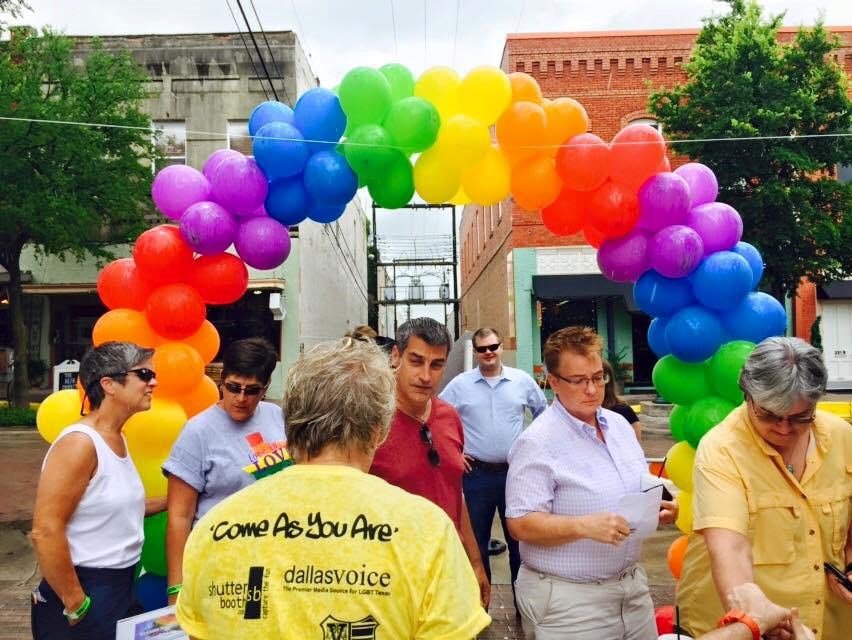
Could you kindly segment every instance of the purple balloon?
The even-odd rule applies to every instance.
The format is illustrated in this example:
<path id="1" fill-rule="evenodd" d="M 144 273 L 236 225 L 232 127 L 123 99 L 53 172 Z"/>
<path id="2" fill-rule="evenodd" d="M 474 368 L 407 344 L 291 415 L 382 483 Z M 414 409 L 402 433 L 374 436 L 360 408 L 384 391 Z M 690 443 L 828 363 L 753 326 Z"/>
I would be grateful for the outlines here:
<path id="1" fill-rule="evenodd" d="M 634 282 L 649 268 L 647 254 L 648 236 L 640 230 L 636 229 L 623 236 L 605 240 L 602 244 L 597 254 L 597 262 L 604 276 L 609 279 L 618 282 Z"/>
<path id="2" fill-rule="evenodd" d="M 690 193 L 690 200 L 689 209 L 704 204 L 714 202 L 718 195 L 718 182 L 712 170 L 705 165 L 698 163 L 688 163 L 678 168 L 673 172 L 686 181 L 689 187 Z"/>
<path id="3" fill-rule="evenodd" d="M 212 183 L 214 199 L 232 213 L 239 216 L 251 214 L 260 206 L 264 204 L 268 189 L 267 179 L 263 172 L 253 159 L 240 155 L 224 158 L 214 172 Z"/>
<path id="4" fill-rule="evenodd" d="M 241 222 L 234 244 L 241 259 L 248 265 L 254 268 L 263 270 L 276 268 L 286 260 L 291 250 L 291 244 L 288 229 L 270 217 L 252 217 Z"/>
<path id="5" fill-rule="evenodd" d="M 213 175 L 215 171 L 224 159 L 231 157 L 237 157 L 242 155 L 238 151 L 230 149 L 219 149 L 210 155 L 207 159 L 202 170 L 205 177 L 212 182 L 213 178 Z"/>
<path id="6" fill-rule="evenodd" d="M 209 200 L 211 195 L 211 184 L 203 174 L 190 166 L 182 165 L 170 165 L 158 172 L 153 182 L 151 192 L 153 200 L 158 209 L 171 219 L 179 220 L 187 208 L 198 202 Z"/>
<path id="7" fill-rule="evenodd" d="M 254 217 L 270 217 L 264 205 L 262 205 L 253 212 L 241 217 L 244 219 Z"/>
<path id="8" fill-rule="evenodd" d="M 180 232 L 183 237 L 197 253 L 204 255 L 211 255 L 224 252 L 233 242 L 237 232 L 238 225 L 235 219 L 225 208 L 214 202 L 207 201 L 198 203 L 187 209 L 180 221 Z"/>
<path id="9" fill-rule="evenodd" d="M 688 184 L 682 177 L 670 172 L 659 173 L 645 181 L 639 190 L 638 195 L 640 210 L 639 227 L 655 232 L 667 226 L 685 223 L 689 210 L 690 193 Z"/>
<path id="10" fill-rule="evenodd" d="M 664 228 L 657 232 L 651 239 L 648 250 L 650 267 L 666 277 L 673 278 L 679 278 L 688 275 L 698 265 L 704 254 L 704 247 L 701 236 L 690 227 L 683 225 L 673 225 Z"/>
<path id="11" fill-rule="evenodd" d="M 718 251 L 727 251 L 733 249 L 740 240 L 743 229 L 743 222 L 737 211 L 727 204 L 719 202 L 712 202 L 695 207 L 690 210 L 686 223 L 700 235 L 704 245 L 704 255 L 706 256 Z"/>

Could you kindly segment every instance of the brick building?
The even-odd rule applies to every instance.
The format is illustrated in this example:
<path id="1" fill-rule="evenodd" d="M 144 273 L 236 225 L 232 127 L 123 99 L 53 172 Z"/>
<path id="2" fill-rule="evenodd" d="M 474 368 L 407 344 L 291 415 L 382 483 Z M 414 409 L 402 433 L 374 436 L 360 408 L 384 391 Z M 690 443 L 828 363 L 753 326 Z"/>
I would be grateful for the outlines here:
<path id="1" fill-rule="evenodd" d="M 504 334 L 508 358 L 521 368 L 538 373 L 541 369 L 541 345 L 553 330 L 576 323 L 596 326 L 612 353 L 618 353 L 633 370 L 633 379 L 638 385 L 647 384 L 656 358 L 647 345 L 646 334 L 649 318 L 634 308 L 631 286 L 610 283 L 601 276 L 597 266 L 595 249 L 585 244 L 582 235 L 567 237 L 554 236 L 542 225 L 540 214 L 519 208 L 510 198 L 496 206 L 465 206 L 460 228 L 462 328 L 473 330 L 482 325 L 492 325 Z M 523 71 L 535 77 L 546 97 L 570 96 L 583 104 L 590 117 L 591 131 L 607 141 L 629 123 L 657 124 L 647 110 L 649 88 L 670 87 L 687 79 L 681 65 L 689 58 L 698 29 L 605 32 L 509 34 L 500 66 L 507 72 Z M 791 312 L 797 336 L 810 337 L 810 328 L 818 312 L 823 314 L 823 341 L 833 376 L 852 380 L 852 287 L 839 286 L 818 288 L 804 287 Z M 834 52 L 835 59 L 852 77 L 852 27 L 829 27 L 841 40 L 842 46 Z M 787 42 L 796 34 L 796 28 L 783 28 L 779 36 Z M 836 351 L 839 358 L 833 366 L 829 356 Z"/>

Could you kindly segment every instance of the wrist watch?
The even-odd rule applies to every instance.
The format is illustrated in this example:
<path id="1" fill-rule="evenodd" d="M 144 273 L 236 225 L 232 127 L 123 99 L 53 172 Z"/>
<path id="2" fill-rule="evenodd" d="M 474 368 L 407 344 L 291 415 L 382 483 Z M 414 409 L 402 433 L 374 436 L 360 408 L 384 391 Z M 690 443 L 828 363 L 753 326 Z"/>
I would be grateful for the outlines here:
<path id="1" fill-rule="evenodd" d="M 761 632 L 758 623 L 752 617 L 742 610 L 733 609 L 727 612 L 720 620 L 718 626 L 721 628 L 737 622 L 745 624 L 750 630 L 752 634 L 753 640 L 761 640 Z"/>

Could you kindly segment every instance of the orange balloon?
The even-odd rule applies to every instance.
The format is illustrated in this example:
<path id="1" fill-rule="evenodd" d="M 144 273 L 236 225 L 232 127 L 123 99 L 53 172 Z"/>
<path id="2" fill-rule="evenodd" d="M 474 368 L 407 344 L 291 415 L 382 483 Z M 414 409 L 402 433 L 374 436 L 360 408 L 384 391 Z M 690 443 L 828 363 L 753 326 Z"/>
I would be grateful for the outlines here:
<path id="1" fill-rule="evenodd" d="M 556 169 L 567 188 L 579 191 L 591 191 L 602 185 L 606 180 L 610 171 L 610 161 L 609 146 L 599 137 L 590 133 L 583 133 L 573 137 L 560 147 L 556 155 Z"/>
<path id="2" fill-rule="evenodd" d="M 512 172 L 511 183 L 512 195 L 516 203 L 525 209 L 534 211 L 544 208 L 553 202 L 559 195 L 562 185 L 553 160 L 546 155 L 539 154 L 514 168 Z"/>
<path id="3" fill-rule="evenodd" d="M 147 320 L 144 313 L 130 309 L 121 308 L 110 310 L 97 320 L 92 332 L 92 341 L 95 346 L 112 341 L 123 341 L 132 342 L 143 347 L 155 347 L 164 340 L 154 332 Z"/>
<path id="4" fill-rule="evenodd" d="M 672 542 L 668 550 L 667 555 L 668 566 L 673 577 L 677 580 L 680 578 L 684 559 L 688 547 L 689 535 L 683 535 Z"/>
<path id="5" fill-rule="evenodd" d="M 200 328 L 192 335 L 181 341 L 194 348 L 201 357 L 204 364 L 208 364 L 213 361 L 220 348 L 220 337 L 216 328 L 209 320 L 204 320 Z"/>
<path id="6" fill-rule="evenodd" d="M 496 136 L 501 147 L 515 161 L 543 153 L 547 143 L 547 119 L 543 108 L 537 104 L 527 101 L 513 103 L 496 122 Z"/>
<path id="7" fill-rule="evenodd" d="M 513 72 L 508 75 L 512 91 L 512 102 L 528 101 L 538 104 L 542 104 L 542 94 L 541 89 L 536 80 L 531 76 L 522 72 Z"/>
<path id="8" fill-rule="evenodd" d="M 168 397 L 177 399 L 197 385 L 204 375 L 204 362 L 198 352 L 190 345 L 180 342 L 166 342 L 157 347 L 153 357 L 153 365 L 157 375 L 157 386 L 155 390 L 156 397 Z"/>
<path id="9" fill-rule="evenodd" d="M 605 239 L 604 235 L 599 231 L 589 224 L 587 224 L 583 230 L 583 234 L 588 244 L 595 248 L 600 248 L 600 247 Z"/>
<path id="10" fill-rule="evenodd" d="M 560 146 L 572 137 L 588 132 L 590 124 L 588 115 L 580 103 L 571 98 L 561 97 L 544 104 L 543 108 L 547 117 L 547 132 L 550 155 L 555 155 Z"/>
<path id="11" fill-rule="evenodd" d="M 612 181 L 608 181 L 590 194 L 589 199 L 589 225 L 593 227 L 606 238 L 612 238 L 622 236 L 634 228 L 639 217 L 639 207 L 637 195 L 623 185 Z"/>
<path id="12" fill-rule="evenodd" d="M 205 410 L 220 400 L 219 388 L 216 383 L 209 377 L 205 375 L 197 385 L 178 399 L 189 419 L 190 418 Z"/>
<path id="13" fill-rule="evenodd" d="M 567 236 L 574 235 L 582 230 L 587 218 L 587 194 L 563 188 L 556 200 L 541 211 L 542 222 L 554 235 Z"/>
<path id="14" fill-rule="evenodd" d="M 613 180 L 617 181 L 634 190 L 638 188 L 648 177 L 655 174 L 665 157 L 666 149 L 665 142 L 661 134 L 653 127 L 646 125 L 628 125 L 615 136 L 610 146 L 611 152 L 611 176 Z"/>

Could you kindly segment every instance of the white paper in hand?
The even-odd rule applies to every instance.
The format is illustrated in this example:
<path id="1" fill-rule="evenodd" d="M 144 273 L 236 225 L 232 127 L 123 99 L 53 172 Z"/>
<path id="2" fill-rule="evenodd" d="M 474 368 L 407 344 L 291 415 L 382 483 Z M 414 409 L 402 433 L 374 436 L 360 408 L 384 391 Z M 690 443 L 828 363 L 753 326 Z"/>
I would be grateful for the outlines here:
<path id="1" fill-rule="evenodd" d="M 641 493 L 626 494 L 620 499 L 616 508 L 616 512 L 627 520 L 631 529 L 631 537 L 642 539 L 649 537 L 656 531 L 659 520 L 659 511 L 662 498 L 662 484 Z"/>

